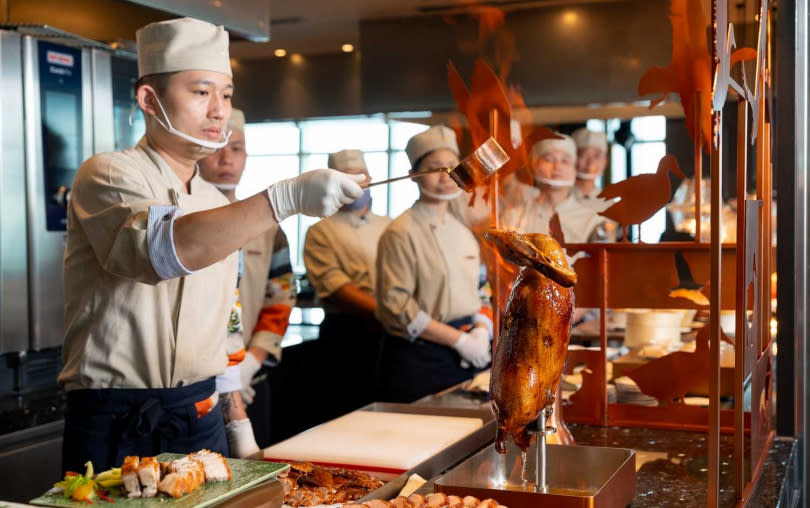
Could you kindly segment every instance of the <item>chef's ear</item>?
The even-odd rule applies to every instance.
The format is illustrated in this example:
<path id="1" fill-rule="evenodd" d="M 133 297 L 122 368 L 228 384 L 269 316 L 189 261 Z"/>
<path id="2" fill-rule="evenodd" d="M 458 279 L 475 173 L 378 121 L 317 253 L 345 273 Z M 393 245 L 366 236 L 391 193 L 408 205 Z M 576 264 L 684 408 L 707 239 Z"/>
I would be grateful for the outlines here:
<path id="1" fill-rule="evenodd" d="M 156 92 L 150 85 L 142 84 L 136 89 L 136 97 L 138 105 L 144 112 L 147 115 L 158 116 L 159 107 L 157 103 Z"/>

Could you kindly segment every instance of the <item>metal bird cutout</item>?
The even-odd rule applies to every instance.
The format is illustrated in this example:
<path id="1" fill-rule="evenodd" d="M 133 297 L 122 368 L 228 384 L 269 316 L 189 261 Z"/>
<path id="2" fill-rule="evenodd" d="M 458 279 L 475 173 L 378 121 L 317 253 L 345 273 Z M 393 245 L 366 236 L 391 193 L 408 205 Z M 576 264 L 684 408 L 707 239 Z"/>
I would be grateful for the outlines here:
<path id="1" fill-rule="evenodd" d="M 669 202 L 671 198 L 671 189 L 669 176 L 670 172 L 684 179 L 684 175 L 678 165 L 677 161 L 673 155 L 666 155 L 660 160 L 656 173 L 637 175 L 608 186 L 600 193 L 598 197 L 608 200 L 620 198 L 618 202 L 599 214 L 625 226 L 641 223 L 648 219 Z"/>
<path id="2" fill-rule="evenodd" d="M 651 103 L 651 108 L 663 101 L 671 93 L 678 93 L 686 116 L 686 123 L 692 140 L 697 139 L 696 125 L 699 125 L 704 147 L 709 151 L 711 135 L 712 88 L 711 60 L 706 41 L 706 21 L 701 0 L 670 0 L 670 19 L 672 26 L 672 56 L 670 64 L 665 68 L 653 67 L 646 72 L 639 81 L 638 92 L 640 96 L 655 94 L 660 95 Z M 696 119 L 696 101 L 699 97 L 700 104 L 700 119 Z"/>

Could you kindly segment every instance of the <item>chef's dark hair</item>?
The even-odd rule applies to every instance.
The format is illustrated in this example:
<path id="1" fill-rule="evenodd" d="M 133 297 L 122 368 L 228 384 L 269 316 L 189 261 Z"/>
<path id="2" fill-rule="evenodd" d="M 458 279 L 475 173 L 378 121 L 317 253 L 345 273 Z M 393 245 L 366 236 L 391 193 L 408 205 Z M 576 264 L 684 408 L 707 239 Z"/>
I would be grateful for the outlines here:
<path id="1" fill-rule="evenodd" d="M 135 92 L 142 86 L 146 85 L 152 87 L 159 95 L 163 95 L 168 87 L 170 77 L 178 72 L 168 72 L 164 73 L 152 74 L 139 78 L 135 84 Z"/>
<path id="2" fill-rule="evenodd" d="M 426 158 L 430 155 L 436 151 L 437 150 L 432 150 L 428 152 L 427 152 L 419 157 L 414 163 L 409 171 L 411 173 L 415 173 L 417 172 L 420 165 L 421 165 L 425 158 Z"/>

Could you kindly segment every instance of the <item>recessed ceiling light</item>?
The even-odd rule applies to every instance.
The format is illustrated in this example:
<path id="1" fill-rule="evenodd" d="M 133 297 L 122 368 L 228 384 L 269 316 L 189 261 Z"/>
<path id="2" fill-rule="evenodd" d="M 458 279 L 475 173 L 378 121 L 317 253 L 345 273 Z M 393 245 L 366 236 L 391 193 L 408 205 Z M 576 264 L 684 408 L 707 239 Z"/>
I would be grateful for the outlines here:
<path id="1" fill-rule="evenodd" d="M 341 50 L 348 53 L 353 51 L 354 50 L 354 46 L 351 44 L 350 44 L 346 43 L 348 44 L 344 44 L 341 46 Z"/>
<path id="2" fill-rule="evenodd" d="M 290 56 L 290 61 L 295 64 L 300 64 L 303 60 L 303 58 L 301 54 L 295 53 Z"/>
<path id="3" fill-rule="evenodd" d="M 286 56 L 287 53 L 285 49 L 283 49 L 279 48 L 274 51 L 274 55 L 277 57 L 281 57 L 279 58 Z"/>

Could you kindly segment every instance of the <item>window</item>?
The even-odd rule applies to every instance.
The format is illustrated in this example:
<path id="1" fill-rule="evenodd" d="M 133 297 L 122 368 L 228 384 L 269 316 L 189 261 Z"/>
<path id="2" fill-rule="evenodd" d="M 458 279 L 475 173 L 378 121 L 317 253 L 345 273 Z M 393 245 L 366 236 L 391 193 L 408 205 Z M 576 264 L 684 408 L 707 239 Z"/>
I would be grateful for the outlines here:
<path id="1" fill-rule="evenodd" d="M 659 161 L 666 153 L 666 116 L 642 116 L 630 120 L 610 119 L 589 119 L 586 124 L 587 129 L 606 132 L 610 149 L 610 183 L 615 183 L 636 175 L 656 172 Z M 640 240 L 649 243 L 656 243 L 665 229 L 665 211 L 663 208 L 640 226 Z"/>
<path id="2" fill-rule="evenodd" d="M 241 199 L 265 190 L 269 185 L 314 169 L 327 167 L 328 154 L 344 149 L 358 149 L 363 151 L 372 182 L 406 174 L 410 166 L 404 150 L 408 140 L 414 135 L 427 129 L 427 125 L 416 123 L 413 119 L 429 117 L 431 113 L 410 113 L 357 117 L 316 119 L 294 122 L 274 122 L 245 125 L 248 159 L 244 175 L 236 191 L 237 197 Z M 418 196 L 418 187 L 412 182 L 404 181 L 393 184 L 371 188 L 372 211 L 377 214 L 395 217 L 409 208 Z M 293 268 L 298 273 L 305 272 L 302 253 L 306 232 L 319 218 L 293 216 L 282 222 L 281 226 L 289 240 Z"/>
<path id="3" fill-rule="evenodd" d="M 656 173 L 660 159 L 666 154 L 666 118 L 662 116 L 648 116 L 631 119 L 630 128 L 634 140 L 630 148 L 630 162 L 632 175 Z M 642 242 L 651 243 L 657 243 L 666 227 L 666 212 L 664 208 L 640 225 L 640 238 Z"/>

